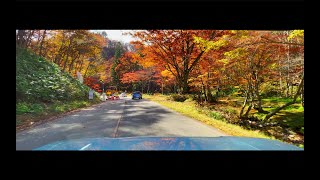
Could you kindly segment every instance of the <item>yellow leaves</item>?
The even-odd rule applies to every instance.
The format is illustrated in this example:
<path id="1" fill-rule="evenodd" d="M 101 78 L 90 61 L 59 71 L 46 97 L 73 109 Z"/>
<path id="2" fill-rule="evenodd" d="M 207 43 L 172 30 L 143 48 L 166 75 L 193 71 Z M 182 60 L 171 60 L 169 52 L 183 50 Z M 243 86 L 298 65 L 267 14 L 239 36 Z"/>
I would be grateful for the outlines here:
<path id="1" fill-rule="evenodd" d="M 232 34 L 236 34 L 237 32 L 237 30 L 232 30 L 230 31 Z"/>
<path id="2" fill-rule="evenodd" d="M 236 37 L 244 38 L 248 36 L 249 35 L 249 31 L 247 30 L 231 30 L 230 32 Z"/>
<path id="3" fill-rule="evenodd" d="M 291 32 L 287 39 L 290 40 L 294 38 L 304 38 L 304 30 L 295 30 Z"/>
<path id="4" fill-rule="evenodd" d="M 225 65 L 229 63 L 229 60 L 227 59 L 222 59 L 217 61 L 220 62 L 224 64 Z"/>
<path id="5" fill-rule="evenodd" d="M 72 40 L 78 44 L 82 44 L 86 42 L 82 39 L 75 38 L 75 39 Z"/>
<path id="6" fill-rule="evenodd" d="M 270 65 L 271 70 L 272 69 L 276 69 L 277 68 L 277 64 L 275 63 L 274 63 Z"/>
<path id="7" fill-rule="evenodd" d="M 195 36 L 193 37 L 194 39 L 194 43 L 196 43 L 198 47 L 199 48 L 204 51 L 206 52 L 212 49 L 217 50 L 222 47 L 226 45 L 227 45 L 228 41 L 226 40 L 228 36 L 224 35 L 226 36 L 224 36 L 218 40 L 216 41 L 208 41 L 200 37 Z"/>
<path id="8" fill-rule="evenodd" d="M 161 75 L 164 77 L 169 77 L 167 78 L 173 77 L 172 73 L 170 72 L 171 71 L 165 70 L 161 72 Z"/>
<path id="9" fill-rule="evenodd" d="M 141 61 L 138 63 L 144 67 L 144 68 L 148 68 L 154 66 L 155 64 L 156 63 L 151 60 L 146 59 L 145 61 Z"/>
<path id="10" fill-rule="evenodd" d="M 224 53 L 224 54 L 227 58 L 232 59 L 238 58 L 243 56 L 247 54 L 245 53 L 247 53 L 245 49 L 241 48 L 238 48 L 231 51 L 227 52 Z"/>
<path id="11" fill-rule="evenodd" d="M 223 38 L 215 42 L 209 41 L 211 44 L 209 44 L 209 48 L 210 47 L 213 49 L 218 50 L 219 48 L 224 46 L 227 45 L 228 41 L 224 39 L 228 36 L 226 35 L 224 36 L 223 37 Z"/>

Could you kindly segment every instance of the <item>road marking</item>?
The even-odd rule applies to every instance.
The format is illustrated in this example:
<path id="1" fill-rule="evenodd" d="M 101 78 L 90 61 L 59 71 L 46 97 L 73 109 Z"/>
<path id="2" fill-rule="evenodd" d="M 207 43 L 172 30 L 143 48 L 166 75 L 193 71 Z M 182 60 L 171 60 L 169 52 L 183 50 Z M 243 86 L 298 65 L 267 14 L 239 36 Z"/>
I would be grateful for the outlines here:
<path id="1" fill-rule="evenodd" d="M 87 145 L 81 148 L 80 150 L 83 150 L 91 145 L 92 144 L 87 144 Z"/>
<path id="2" fill-rule="evenodd" d="M 119 128 L 120 121 L 122 120 L 124 114 L 126 103 L 126 99 L 124 102 L 123 111 L 117 123 L 116 127 L 114 131 L 113 136 L 115 139 L 117 137 L 117 133 Z"/>

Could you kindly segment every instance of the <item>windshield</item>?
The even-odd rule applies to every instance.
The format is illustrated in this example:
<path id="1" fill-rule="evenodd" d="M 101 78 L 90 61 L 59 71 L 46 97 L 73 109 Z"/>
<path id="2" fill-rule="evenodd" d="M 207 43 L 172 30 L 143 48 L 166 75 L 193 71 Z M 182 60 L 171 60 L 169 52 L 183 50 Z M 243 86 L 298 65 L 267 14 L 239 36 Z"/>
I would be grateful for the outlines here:
<path id="1" fill-rule="evenodd" d="M 285 150 L 297 147 L 304 148 L 304 30 L 262 31 L 248 30 L 96 30 L 28 30 L 18 29 L 16 35 L 16 150 L 52 149 L 57 148 L 61 150 L 71 148 L 82 150 L 130 149 L 179 150 L 244 150 Z"/>

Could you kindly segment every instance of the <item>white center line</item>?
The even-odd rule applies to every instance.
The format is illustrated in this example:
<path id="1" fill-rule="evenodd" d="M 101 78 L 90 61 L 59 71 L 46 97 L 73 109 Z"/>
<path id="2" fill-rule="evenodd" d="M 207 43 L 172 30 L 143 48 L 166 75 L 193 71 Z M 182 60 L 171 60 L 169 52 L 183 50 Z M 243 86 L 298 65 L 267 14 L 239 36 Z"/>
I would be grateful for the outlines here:
<path id="1" fill-rule="evenodd" d="M 83 150 L 91 145 L 92 144 L 87 144 L 87 145 L 81 148 L 80 150 Z"/>

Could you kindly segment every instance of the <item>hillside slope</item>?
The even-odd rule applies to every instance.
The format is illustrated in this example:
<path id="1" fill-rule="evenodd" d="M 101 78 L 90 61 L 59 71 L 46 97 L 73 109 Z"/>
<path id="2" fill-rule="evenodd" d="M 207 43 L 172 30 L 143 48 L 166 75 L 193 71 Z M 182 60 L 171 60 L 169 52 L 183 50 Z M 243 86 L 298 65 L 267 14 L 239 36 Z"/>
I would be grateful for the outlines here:
<path id="1" fill-rule="evenodd" d="M 16 50 L 16 119 L 16 123 L 17 127 L 32 125 L 36 121 L 40 121 L 46 118 L 79 108 L 91 105 L 100 102 L 97 92 L 94 96 L 94 100 L 89 100 L 88 97 L 89 87 L 80 83 L 77 79 L 75 79 L 67 73 L 61 71 L 57 65 L 41 57 L 40 57 L 28 50 L 17 47 Z"/>

